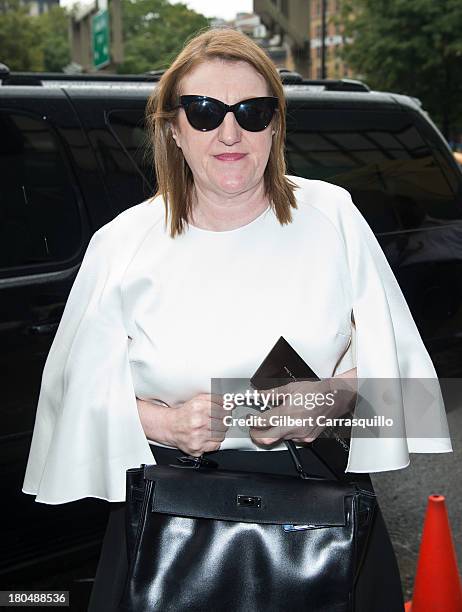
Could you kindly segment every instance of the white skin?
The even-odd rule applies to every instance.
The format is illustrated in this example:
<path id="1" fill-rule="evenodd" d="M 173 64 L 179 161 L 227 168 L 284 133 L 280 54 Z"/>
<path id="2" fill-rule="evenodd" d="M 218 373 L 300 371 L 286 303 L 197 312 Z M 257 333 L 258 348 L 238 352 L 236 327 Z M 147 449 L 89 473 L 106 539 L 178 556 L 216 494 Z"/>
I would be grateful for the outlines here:
<path id="1" fill-rule="evenodd" d="M 234 229 L 249 223 L 263 212 L 269 204 L 264 192 L 264 173 L 270 153 L 274 129 L 272 124 L 260 132 L 249 132 L 240 127 L 233 113 L 227 113 L 221 125 L 213 131 L 201 132 L 191 126 L 183 109 L 179 109 L 176 122 L 171 125 L 172 136 L 183 154 L 193 174 L 194 184 L 192 224 L 203 229 L 218 231 Z M 136 399 L 144 433 L 149 439 L 178 448 L 185 452 L 196 456 L 219 449 L 228 428 L 223 424 L 223 417 L 230 414 L 223 407 L 222 395 L 201 393 L 186 401 L 177 403 L 168 408 L 151 401 Z M 232 62 L 215 59 L 201 64 L 189 72 L 180 83 L 180 92 L 184 95 L 207 95 L 231 105 L 245 99 L 271 95 L 264 79 L 253 67 L 245 62 Z M 322 429 L 316 428 L 311 430 L 271 428 L 251 428 L 250 433 L 255 442 L 262 445 L 271 445 L 284 438 L 310 442 L 318 436 Z M 292 383 L 275 389 L 275 392 L 326 392 L 332 390 L 332 381 Z M 351 403 L 352 393 L 346 393 L 342 402 L 336 402 L 329 416 L 343 414 Z M 353 369 L 335 378 L 343 378 L 343 389 L 348 378 L 352 379 L 347 388 L 351 388 L 357 372 Z M 294 416 L 294 406 L 277 406 L 270 414 L 287 412 Z M 232 160 L 216 157 L 228 153 L 245 154 L 241 159 Z"/>

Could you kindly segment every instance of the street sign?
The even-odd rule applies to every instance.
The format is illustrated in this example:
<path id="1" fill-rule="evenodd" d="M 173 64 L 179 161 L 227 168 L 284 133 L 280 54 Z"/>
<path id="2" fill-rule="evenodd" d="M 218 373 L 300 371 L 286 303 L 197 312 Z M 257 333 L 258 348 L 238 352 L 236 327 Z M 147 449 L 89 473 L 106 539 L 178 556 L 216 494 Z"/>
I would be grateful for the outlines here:
<path id="1" fill-rule="evenodd" d="M 93 64 L 96 69 L 102 68 L 110 63 L 110 42 L 109 19 L 109 15 L 108 10 L 102 10 L 92 17 L 92 37 L 93 59 Z"/>

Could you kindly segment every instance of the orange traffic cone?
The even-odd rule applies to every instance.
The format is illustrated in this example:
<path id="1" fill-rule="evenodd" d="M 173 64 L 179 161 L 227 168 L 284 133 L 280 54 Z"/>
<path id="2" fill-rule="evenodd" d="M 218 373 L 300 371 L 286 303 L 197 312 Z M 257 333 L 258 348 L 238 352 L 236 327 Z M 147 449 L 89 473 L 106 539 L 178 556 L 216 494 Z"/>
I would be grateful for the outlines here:
<path id="1" fill-rule="evenodd" d="M 412 601 L 406 603 L 405 612 L 462 612 L 462 586 L 458 572 L 456 556 L 444 496 L 440 495 L 430 495 L 429 497 L 420 548 Z"/>

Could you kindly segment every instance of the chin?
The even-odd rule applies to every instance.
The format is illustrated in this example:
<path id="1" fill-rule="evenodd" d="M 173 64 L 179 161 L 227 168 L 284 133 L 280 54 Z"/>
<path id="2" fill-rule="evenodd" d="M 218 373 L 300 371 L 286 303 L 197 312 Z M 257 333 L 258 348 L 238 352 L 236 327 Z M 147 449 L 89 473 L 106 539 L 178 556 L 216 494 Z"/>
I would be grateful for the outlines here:
<path id="1" fill-rule="evenodd" d="M 231 176 L 226 176 L 220 177 L 214 182 L 220 190 L 226 193 L 232 194 L 237 193 L 244 191 L 252 186 L 247 177 L 241 176 Z"/>

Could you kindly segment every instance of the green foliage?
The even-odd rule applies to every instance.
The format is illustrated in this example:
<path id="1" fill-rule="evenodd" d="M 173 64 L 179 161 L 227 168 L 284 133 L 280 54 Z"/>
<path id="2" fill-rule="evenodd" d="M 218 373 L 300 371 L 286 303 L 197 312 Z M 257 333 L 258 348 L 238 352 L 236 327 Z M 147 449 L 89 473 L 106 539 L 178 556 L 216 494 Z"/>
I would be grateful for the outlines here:
<path id="1" fill-rule="evenodd" d="M 209 20 L 203 16 L 189 9 L 183 3 L 172 5 L 165 0 L 122 0 L 124 51 L 125 61 L 117 70 L 121 73 L 141 73 L 146 71 L 166 68 L 181 49 L 188 38 L 209 25 Z"/>
<path id="2" fill-rule="evenodd" d="M 181 49 L 188 38 L 209 25 L 209 19 L 189 9 L 183 4 L 170 5 L 167 0 L 122 0 L 124 49 L 125 62 L 117 68 L 120 73 L 140 73 L 150 70 L 166 68 Z M 27 5 L 22 5 L 20 0 L 0 0 L 0 62 L 6 63 L 13 71 L 44 71 L 60 72 L 70 61 L 68 30 L 69 15 L 63 7 L 53 7 L 50 11 L 39 16 L 29 16 Z"/>
<path id="3" fill-rule="evenodd" d="M 346 62 L 374 89 L 387 90 L 418 97 L 447 136 L 455 124 L 462 122 L 462 2 L 458 0 L 370 0 L 344 0 L 342 7 L 342 20 L 346 25 L 345 34 L 351 41 L 344 49 L 342 54 Z"/>
<path id="4" fill-rule="evenodd" d="M 30 16 L 28 4 L 23 4 L 18 0 L 0 0 L 0 61 L 4 63 L 13 71 L 62 71 L 63 67 L 69 63 L 70 59 L 68 36 L 68 17 L 66 11 L 61 7 L 54 7 L 47 13 L 37 16 Z"/>
<path id="5" fill-rule="evenodd" d="M 65 66 L 70 63 L 69 26 L 69 16 L 65 9 L 56 5 L 49 11 L 43 14 L 38 17 L 42 31 L 42 45 L 44 61 L 44 70 L 52 72 L 61 72 Z"/>
<path id="6" fill-rule="evenodd" d="M 20 0 L 0 0 L 0 62 L 5 63 L 11 70 L 24 71 L 32 71 L 41 70 L 43 66 L 43 50 L 41 44 L 41 34 L 37 19 L 29 16 L 27 6 L 21 5 Z"/>

